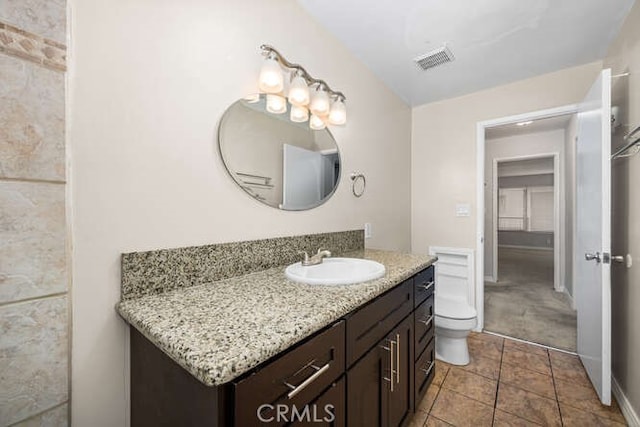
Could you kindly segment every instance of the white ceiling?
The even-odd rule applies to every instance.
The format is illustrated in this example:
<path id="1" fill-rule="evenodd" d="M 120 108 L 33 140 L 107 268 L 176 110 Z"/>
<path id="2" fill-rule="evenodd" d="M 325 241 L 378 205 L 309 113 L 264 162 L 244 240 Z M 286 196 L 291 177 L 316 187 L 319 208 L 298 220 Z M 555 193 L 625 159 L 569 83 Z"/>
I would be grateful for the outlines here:
<path id="1" fill-rule="evenodd" d="M 413 106 L 461 95 L 518 80 L 602 59 L 635 0 L 323 0 L 298 0 L 299 4 L 340 40 L 402 99 Z M 439 47 L 446 43 L 455 56 L 456 61 L 422 72 L 413 61 L 415 57 Z"/>
<path id="2" fill-rule="evenodd" d="M 564 115 L 554 117 L 536 120 L 525 126 L 520 126 L 516 124 L 509 124 L 486 129 L 485 134 L 486 140 L 501 138 L 533 133 L 544 132 L 558 130 L 567 128 L 571 118 L 574 115 Z"/>

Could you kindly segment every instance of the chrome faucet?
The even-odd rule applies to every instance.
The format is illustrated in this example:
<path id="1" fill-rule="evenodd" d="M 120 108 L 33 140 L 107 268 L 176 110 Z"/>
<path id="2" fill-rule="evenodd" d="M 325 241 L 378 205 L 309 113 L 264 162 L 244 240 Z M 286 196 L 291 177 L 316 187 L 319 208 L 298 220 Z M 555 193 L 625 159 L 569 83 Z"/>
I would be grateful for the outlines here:
<path id="1" fill-rule="evenodd" d="M 303 259 L 301 262 L 302 266 L 309 266 L 321 264 L 323 262 L 323 258 L 327 257 L 331 257 L 331 252 L 325 249 L 320 248 L 315 255 L 309 257 L 308 253 L 305 251 L 298 252 L 305 257 Z"/>

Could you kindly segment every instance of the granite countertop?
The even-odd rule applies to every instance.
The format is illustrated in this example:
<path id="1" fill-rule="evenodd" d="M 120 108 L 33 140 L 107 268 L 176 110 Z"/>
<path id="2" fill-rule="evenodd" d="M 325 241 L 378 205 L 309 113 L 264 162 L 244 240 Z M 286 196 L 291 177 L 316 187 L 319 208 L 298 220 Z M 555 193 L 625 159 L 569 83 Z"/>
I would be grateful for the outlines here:
<path id="1" fill-rule="evenodd" d="M 341 255 L 375 260 L 386 266 L 386 275 L 380 279 L 352 285 L 336 286 L 309 285 L 292 282 L 285 277 L 283 266 L 215 282 L 122 301 L 116 306 L 120 315 L 165 353 L 207 386 L 221 385 L 230 381 L 328 325 L 433 263 L 435 257 L 374 250 L 362 250 Z"/>

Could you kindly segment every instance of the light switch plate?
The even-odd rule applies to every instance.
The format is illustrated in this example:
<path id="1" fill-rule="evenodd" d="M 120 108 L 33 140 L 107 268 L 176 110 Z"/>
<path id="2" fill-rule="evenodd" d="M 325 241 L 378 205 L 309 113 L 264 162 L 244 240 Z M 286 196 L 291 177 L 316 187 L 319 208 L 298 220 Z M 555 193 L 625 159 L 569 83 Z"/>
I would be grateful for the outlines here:
<path id="1" fill-rule="evenodd" d="M 364 226 L 364 234 L 366 239 L 371 238 L 372 236 L 372 227 L 371 223 L 365 223 Z"/>
<path id="2" fill-rule="evenodd" d="M 456 216 L 459 217 L 469 217 L 470 215 L 470 204 L 456 204 Z"/>

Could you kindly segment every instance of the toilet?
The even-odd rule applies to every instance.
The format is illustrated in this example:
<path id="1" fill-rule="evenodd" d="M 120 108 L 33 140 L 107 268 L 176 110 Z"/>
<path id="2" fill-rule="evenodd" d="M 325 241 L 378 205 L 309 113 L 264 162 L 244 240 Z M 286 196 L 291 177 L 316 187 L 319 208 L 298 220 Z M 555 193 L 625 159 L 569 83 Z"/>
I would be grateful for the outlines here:
<path id="1" fill-rule="evenodd" d="M 477 325 L 477 311 L 467 302 L 466 290 L 458 295 L 451 288 L 439 290 L 436 281 L 435 308 L 435 336 L 436 358 L 453 365 L 465 365 L 469 363 L 469 353 L 467 343 L 467 337 L 472 329 Z"/>

